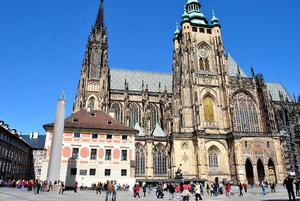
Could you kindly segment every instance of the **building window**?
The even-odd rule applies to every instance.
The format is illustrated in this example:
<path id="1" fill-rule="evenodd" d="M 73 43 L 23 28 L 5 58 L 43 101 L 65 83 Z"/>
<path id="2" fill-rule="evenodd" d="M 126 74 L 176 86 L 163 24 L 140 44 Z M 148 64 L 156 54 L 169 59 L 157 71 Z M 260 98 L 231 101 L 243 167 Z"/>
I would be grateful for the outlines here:
<path id="1" fill-rule="evenodd" d="M 128 138 L 128 136 L 126 135 L 122 135 L 122 140 L 127 140 Z"/>
<path id="2" fill-rule="evenodd" d="M 127 176 L 127 170 L 126 169 L 122 169 L 121 172 L 121 176 Z"/>
<path id="3" fill-rule="evenodd" d="M 73 148 L 72 153 L 72 159 L 78 159 L 79 148 Z"/>
<path id="4" fill-rule="evenodd" d="M 245 146 L 247 149 L 248 145 L 248 142 L 246 140 L 245 142 Z"/>
<path id="5" fill-rule="evenodd" d="M 122 161 L 126 161 L 127 159 L 127 150 L 122 150 L 121 153 L 121 159 Z"/>
<path id="6" fill-rule="evenodd" d="M 161 145 L 157 145 L 159 146 L 156 146 L 153 158 L 154 162 L 154 174 L 157 176 L 162 176 L 167 174 L 167 156 L 164 147 Z"/>
<path id="7" fill-rule="evenodd" d="M 91 149 L 91 153 L 90 158 L 92 160 L 96 160 L 97 158 L 97 149 Z"/>
<path id="8" fill-rule="evenodd" d="M 145 173 L 145 151 L 143 147 L 139 144 L 137 144 L 136 147 L 136 158 L 135 163 L 136 161 L 136 167 L 135 171 L 136 175 L 144 175 Z"/>
<path id="9" fill-rule="evenodd" d="M 96 175 L 96 169 L 90 169 L 89 175 L 94 176 Z"/>
<path id="10" fill-rule="evenodd" d="M 268 140 L 267 144 L 267 148 L 270 148 L 270 142 Z"/>
<path id="11" fill-rule="evenodd" d="M 111 149 L 106 149 L 105 156 L 105 160 L 111 160 Z"/>
<path id="12" fill-rule="evenodd" d="M 210 151 L 208 156 L 209 160 L 209 167 L 215 168 L 218 167 L 218 156 L 215 150 L 211 150 L 213 151 Z"/>
<path id="13" fill-rule="evenodd" d="M 106 139 L 112 139 L 112 135 L 106 135 Z"/>
<path id="14" fill-rule="evenodd" d="M 41 174 L 41 169 L 38 169 L 37 172 L 37 176 L 40 176 Z M 1 166 L 1 165 L 0 164 L 0 166 Z"/>
<path id="15" fill-rule="evenodd" d="M 192 27 L 192 31 L 195 32 L 199 31 L 198 30 L 197 27 Z"/>
<path id="16" fill-rule="evenodd" d="M 201 28 L 199 29 L 200 33 L 205 33 L 205 29 L 203 28 Z"/>
<path id="17" fill-rule="evenodd" d="M 98 134 L 96 133 L 94 134 L 92 134 L 92 139 L 97 139 L 98 138 Z"/>
<path id="18" fill-rule="evenodd" d="M 210 34 L 212 33 L 212 30 L 211 29 L 207 29 L 207 33 Z"/>
<path id="19" fill-rule="evenodd" d="M 114 113 L 114 117 L 118 122 L 122 122 L 122 115 L 123 117 L 122 111 L 120 107 L 119 103 L 115 102 L 111 105 L 110 111 Z"/>
<path id="20" fill-rule="evenodd" d="M 129 126 L 132 128 L 134 128 L 139 119 L 139 111 L 138 107 L 135 103 L 131 103 L 129 106 L 130 110 L 129 122 Z"/>
<path id="21" fill-rule="evenodd" d="M 80 170 L 80 175 L 85 176 L 87 175 L 87 170 Z"/>
<path id="22" fill-rule="evenodd" d="M 80 132 L 74 132 L 73 135 L 74 138 L 80 138 L 81 135 Z"/>
<path id="23" fill-rule="evenodd" d="M 91 97 L 88 103 L 88 108 L 92 110 L 96 109 L 95 108 L 95 98 L 92 97 L 92 99 Z"/>
<path id="24" fill-rule="evenodd" d="M 204 112 L 204 117 L 205 121 L 211 123 L 215 122 L 214 110 L 214 106 L 215 104 L 213 98 L 210 97 L 210 96 L 206 96 L 208 97 L 205 97 L 203 102 Z"/>
<path id="25" fill-rule="evenodd" d="M 245 132 L 259 132 L 259 127 L 258 116 L 255 103 L 251 97 L 245 93 L 244 92 L 240 92 L 233 96 L 232 104 L 234 108 L 233 109 L 233 123 L 234 131 Z"/>
<path id="26" fill-rule="evenodd" d="M 77 168 L 71 168 L 70 176 L 71 175 L 77 175 Z"/>
<path id="27" fill-rule="evenodd" d="M 156 107 L 152 104 L 150 106 L 150 131 L 152 132 L 155 128 L 156 125 L 158 121 L 158 116 Z"/>
<path id="28" fill-rule="evenodd" d="M 111 169 L 105 169 L 105 176 L 111 176 Z"/>

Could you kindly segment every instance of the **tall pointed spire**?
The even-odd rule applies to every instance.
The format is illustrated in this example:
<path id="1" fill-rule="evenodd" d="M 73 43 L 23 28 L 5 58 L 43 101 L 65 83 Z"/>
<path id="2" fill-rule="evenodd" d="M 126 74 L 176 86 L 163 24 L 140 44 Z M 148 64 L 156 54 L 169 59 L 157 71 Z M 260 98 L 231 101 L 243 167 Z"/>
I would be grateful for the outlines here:
<path id="1" fill-rule="evenodd" d="M 104 28 L 104 8 L 103 1 L 105 0 L 100 0 L 100 4 L 97 17 L 95 25 L 95 29 L 99 30 L 103 30 Z"/>

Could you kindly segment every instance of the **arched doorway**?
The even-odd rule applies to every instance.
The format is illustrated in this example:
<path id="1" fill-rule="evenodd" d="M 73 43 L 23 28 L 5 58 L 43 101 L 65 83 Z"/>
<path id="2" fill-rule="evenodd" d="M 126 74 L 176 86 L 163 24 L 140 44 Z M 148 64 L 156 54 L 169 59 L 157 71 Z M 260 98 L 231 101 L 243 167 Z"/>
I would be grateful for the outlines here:
<path id="1" fill-rule="evenodd" d="M 258 179 L 260 183 L 265 180 L 265 172 L 263 162 L 262 163 L 261 159 L 258 159 L 257 163 L 257 167 Z"/>
<path id="2" fill-rule="evenodd" d="M 254 179 L 253 166 L 250 160 L 248 159 L 247 159 L 245 164 L 246 176 L 248 184 L 249 185 L 254 185 Z"/>
<path id="3" fill-rule="evenodd" d="M 268 165 L 269 179 L 272 184 L 274 182 L 277 183 L 277 179 L 276 174 L 275 165 L 272 159 L 269 159 Z"/>

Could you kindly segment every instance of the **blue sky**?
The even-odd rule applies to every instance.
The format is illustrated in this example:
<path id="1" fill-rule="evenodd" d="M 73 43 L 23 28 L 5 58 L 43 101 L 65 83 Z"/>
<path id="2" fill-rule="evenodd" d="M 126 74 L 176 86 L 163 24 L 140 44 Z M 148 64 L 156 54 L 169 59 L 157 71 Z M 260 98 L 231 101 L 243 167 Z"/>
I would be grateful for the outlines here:
<path id="1" fill-rule="evenodd" d="M 89 33 L 97 15 L 99 0 L 0 0 L 0 67 L 1 71 L 0 86 L 1 90 L 0 101 L 0 118 L 24 134 L 34 131 L 44 132 L 42 125 L 54 120 L 56 107 L 56 101 L 62 90 L 65 90 L 68 100 L 67 105 L 67 116 L 71 113 L 74 100 L 86 43 Z M 214 8 L 221 22 L 225 48 L 249 74 L 250 66 L 254 66 L 257 73 L 263 73 L 267 81 L 281 81 L 291 93 L 300 94 L 299 82 L 300 52 L 300 29 L 298 25 L 300 17 L 300 1 L 296 0 L 277 1 L 271 0 L 202 0 L 202 10 L 207 18 L 211 19 L 211 9 Z M 165 72 L 171 72 L 173 46 L 172 39 L 176 23 L 180 21 L 185 0 L 140 0 L 114 1 L 105 0 L 105 18 L 108 29 L 109 39 L 109 63 L 111 68 L 117 68 L 138 69 Z"/>

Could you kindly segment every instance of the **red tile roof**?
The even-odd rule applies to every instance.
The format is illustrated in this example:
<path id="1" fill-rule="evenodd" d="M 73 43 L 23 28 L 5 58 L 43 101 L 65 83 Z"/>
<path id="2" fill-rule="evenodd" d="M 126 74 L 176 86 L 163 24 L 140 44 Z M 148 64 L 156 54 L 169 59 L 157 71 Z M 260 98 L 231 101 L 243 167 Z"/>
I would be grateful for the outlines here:
<path id="1" fill-rule="evenodd" d="M 135 129 L 126 126 L 120 123 L 105 112 L 98 110 L 87 111 L 86 109 L 83 109 L 73 114 L 65 119 L 65 130 L 66 128 L 77 129 L 89 129 L 102 130 L 121 131 L 125 131 L 134 133 L 138 133 L 139 131 Z M 45 130 L 49 130 L 49 128 L 53 128 L 54 127 L 54 123 L 50 123 L 43 126 Z"/>

